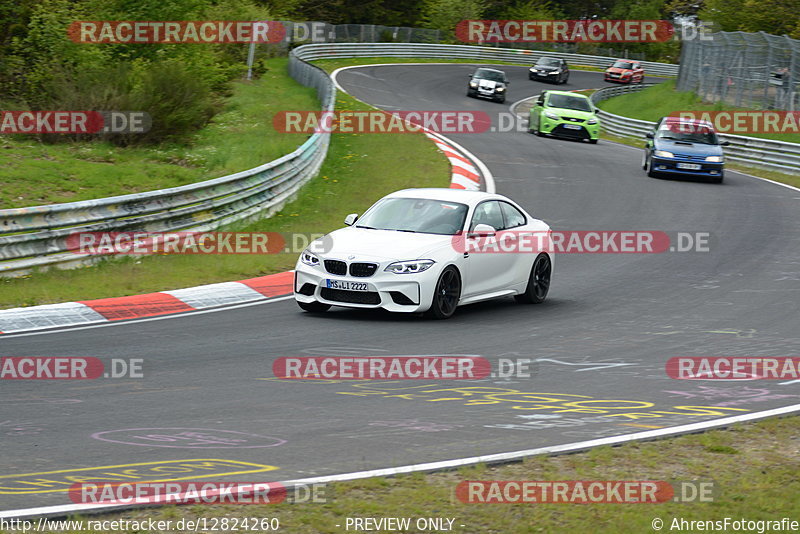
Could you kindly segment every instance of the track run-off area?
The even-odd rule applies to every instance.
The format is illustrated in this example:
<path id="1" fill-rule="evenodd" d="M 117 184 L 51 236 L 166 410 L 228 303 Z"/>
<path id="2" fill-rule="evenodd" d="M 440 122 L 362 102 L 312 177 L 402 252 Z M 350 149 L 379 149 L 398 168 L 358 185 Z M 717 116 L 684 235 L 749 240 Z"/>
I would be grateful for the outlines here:
<path id="1" fill-rule="evenodd" d="M 548 301 L 536 306 L 521 305 L 508 298 L 463 307 L 448 321 L 428 321 L 419 317 L 336 308 L 323 315 L 304 314 L 289 297 L 183 315 L 2 336 L 1 356 L 91 356 L 107 361 L 141 359 L 143 378 L 33 381 L 5 380 L 0 391 L 0 510 L 7 511 L 72 504 L 66 491 L 81 480 L 156 481 L 181 479 L 286 481 L 410 466 L 519 451 L 545 451 L 578 442 L 609 443 L 629 435 L 655 436 L 689 424 L 695 430 L 710 422 L 800 410 L 800 381 L 750 380 L 674 380 L 664 369 L 669 358 L 711 356 L 783 357 L 800 355 L 800 191 L 727 170 L 724 184 L 647 178 L 641 168 L 641 149 L 600 140 L 599 145 L 533 136 L 525 131 L 448 135 L 478 158 L 490 169 L 498 193 L 508 196 L 557 230 L 654 230 L 710 234 L 709 251 L 650 254 L 565 254 L 557 257 Z M 554 86 L 527 80 L 527 68 L 503 66 L 511 81 L 506 105 L 466 97 L 467 76 L 474 64 L 398 65 L 351 68 L 338 73 L 337 82 L 352 96 L 386 110 L 450 110 L 486 112 L 496 120 L 514 102 L 548 89 L 567 90 L 605 86 L 600 73 L 573 71 L 568 85 Z M 276 379 L 271 366 L 277 358 L 292 356 L 406 356 L 411 355 L 475 355 L 490 360 L 526 358 L 533 362 L 531 376 L 450 381 L 299 381 Z"/>

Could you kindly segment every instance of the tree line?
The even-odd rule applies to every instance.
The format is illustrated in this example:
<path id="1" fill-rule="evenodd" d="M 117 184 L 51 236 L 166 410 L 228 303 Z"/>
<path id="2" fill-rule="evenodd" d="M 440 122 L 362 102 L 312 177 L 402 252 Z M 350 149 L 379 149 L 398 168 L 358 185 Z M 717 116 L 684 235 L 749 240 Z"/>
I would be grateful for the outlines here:
<path id="1" fill-rule="evenodd" d="M 0 109 L 125 110 L 146 111 L 156 119 L 147 135 L 114 135 L 109 140 L 120 145 L 181 140 L 205 125 L 217 111 L 230 89 L 230 81 L 243 76 L 248 48 L 240 44 L 191 45 L 129 44 L 97 45 L 75 43 L 68 38 L 66 28 L 74 21 L 128 20 L 163 21 L 196 20 L 273 20 L 320 21 L 335 24 L 374 24 L 438 29 L 450 36 L 457 22 L 466 19 L 668 19 L 674 21 L 704 20 L 725 31 L 763 31 L 800 38 L 800 0 L 167 0 L 17 0 L 0 3 Z M 626 45 L 629 50 L 646 52 L 649 59 L 676 60 L 679 46 L 677 42 Z M 592 54 L 591 46 L 577 51 Z"/>

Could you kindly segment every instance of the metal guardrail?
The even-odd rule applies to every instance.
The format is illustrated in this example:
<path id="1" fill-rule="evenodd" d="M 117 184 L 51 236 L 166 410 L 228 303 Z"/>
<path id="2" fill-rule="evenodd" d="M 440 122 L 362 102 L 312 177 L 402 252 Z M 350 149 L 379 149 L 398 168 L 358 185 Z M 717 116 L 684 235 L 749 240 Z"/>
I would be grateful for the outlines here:
<path id="1" fill-rule="evenodd" d="M 35 269 L 57 264 L 61 267 L 73 267 L 97 261 L 97 256 L 81 256 L 68 251 L 67 239 L 69 235 L 78 232 L 120 231 L 127 232 L 207 231 L 236 222 L 270 216 L 295 194 L 297 190 L 317 173 L 326 155 L 331 133 L 315 133 L 294 152 L 258 167 L 223 177 L 178 187 L 127 195 L 69 203 L 0 210 L 0 276 L 19 275 Z M 301 84 L 315 88 L 324 111 L 333 111 L 335 103 L 335 89 L 329 76 L 321 69 L 307 63 L 292 52 L 289 61 L 289 73 Z"/>
<path id="2" fill-rule="evenodd" d="M 602 68 L 606 68 L 617 59 L 613 57 L 584 55 L 567 53 L 464 45 L 454 45 L 419 43 L 320 43 L 300 46 L 294 50 L 304 59 L 310 60 L 319 59 L 362 57 L 370 56 L 377 57 L 406 57 L 452 59 L 472 59 L 482 62 L 507 62 L 527 64 L 534 63 L 540 56 L 559 57 L 576 64 Z M 678 76 L 679 65 L 642 61 L 646 74 L 668 76 Z"/>
<path id="3" fill-rule="evenodd" d="M 146 232 L 207 231 L 236 222 L 269 216 L 278 210 L 297 190 L 317 173 L 326 155 L 330 139 L 330 133 L 315 133 L 299 148 L 286 156 L 252 169 L 210 180 L 179 187 L 79 202 L 0 210 L 0 277 L 24 274 L 34 269 L 56 265 L 65 268 L 96 262 L 99 256 L 81 256 L 69 251 L 67 238 L 77 232 Z M 375 56 L 472 59 L 482 62 L 498 61 L 528 64 L 543 56 L 557 56 L 582 65 L 605 67 L 616 58 L 551 52 L 459 45 L 412 43 L 325 43 L 300 46 L 290 53 L 288 73 L 300 83 L 315 88 L 326 112 L 334 110 L 335 90 L 329 76 L 321 69 L 306 62 L 313 59 Z M 677 75 L 678 65 L 642 62 L 649 74 Z"/>
<path id="4" fill-rule="evenodd" d="M 782 172 L 795 173 L 800 172 L 800 144 L 738 135 L 720 134 L 720 139 L 731 142 L 730 146 L 723 148 L 725 157 L 730 160 L 766 168 Z M 644 139 L 645 134 L 653 129 L 655 123 L 621 116 L 601 110 L 597 113 L 601 120 L 602 128 L 607 132 L 614 135 Z M 591 102 L 595 103 L 620 95 L 639 91 L 653 84 L 635 85 L 605 88 L 597 91 L 591 95 Z"/>

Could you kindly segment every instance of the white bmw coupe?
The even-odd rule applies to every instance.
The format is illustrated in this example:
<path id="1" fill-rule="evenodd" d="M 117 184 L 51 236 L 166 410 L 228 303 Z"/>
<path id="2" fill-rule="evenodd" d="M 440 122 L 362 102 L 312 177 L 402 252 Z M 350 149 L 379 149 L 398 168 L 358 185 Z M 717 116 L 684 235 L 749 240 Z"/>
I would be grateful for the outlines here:
<path id="1" fill-rule="evenodd" d="M 458 306 L 504 296 L 514 296 L 519 303 L 542 303 L 547 295 L 553 268 L 553 257 L 551 252 L 510 247 L 499 247 L 492 241 L 504 235 L 550 235 L 550 226 L 526 213 L 518 204 L 501 195 L 453 189 L 403 189 L 379 200 L 360 217 L 356 214 L 347 215 L 345 222 L 347 226 L 311 243 L 298 259 L 294 280 L 294 297 L 301 308 L 308 312 L 325 312 L 333 305 L 354 308 L 382 308 L 394 312 L 424 313 L 428 317 L 442 319 L 451 317 Z"/>

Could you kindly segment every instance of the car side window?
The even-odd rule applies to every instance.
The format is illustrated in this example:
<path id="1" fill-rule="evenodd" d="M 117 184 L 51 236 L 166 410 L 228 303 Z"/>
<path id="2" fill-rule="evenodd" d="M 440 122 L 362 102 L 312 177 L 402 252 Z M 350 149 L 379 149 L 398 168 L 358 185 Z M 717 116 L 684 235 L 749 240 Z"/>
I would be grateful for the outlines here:
<path id="1" fill-rule="evenodd" d="M 499 201 L 487 201 L 478 205 L 475 210 L 470 226 L 470 230 L 473 230 L 479 224 L 487 224 L 491 226 L 496 230 L 502 230 L 504 227 L 503 215 Z"/>
<path id="2" fill-rule="evenodd" d="M 500 202 L 501 210 L 504 217 L 504 229 L 508 229 L 518 227 L 526 224 L 526 218 L 517 208 L 506 202 Z"/>

